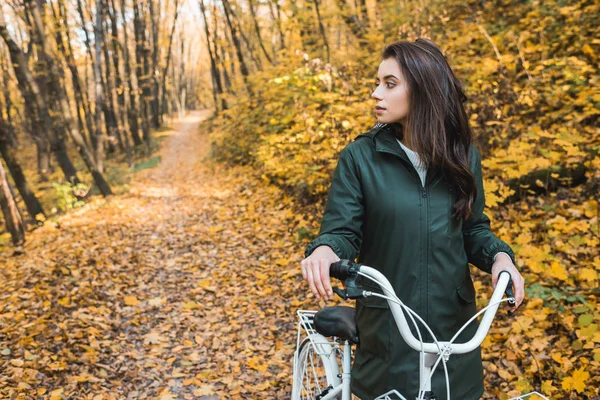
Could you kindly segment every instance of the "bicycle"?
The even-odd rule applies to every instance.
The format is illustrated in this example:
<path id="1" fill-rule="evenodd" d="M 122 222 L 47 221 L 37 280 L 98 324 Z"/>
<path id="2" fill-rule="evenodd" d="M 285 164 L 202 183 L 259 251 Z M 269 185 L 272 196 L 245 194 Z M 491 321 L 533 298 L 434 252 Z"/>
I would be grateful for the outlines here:
<path id="1" fill-rule="evenodd" d="M 438 341 L 432 331 L 422 319 L 399 299 L 387 278 L 380 272 L 374 268 L 347 260 L 341 260 L 330 265 L 330 276 L 344 282 L 346 289 L 334 288 L 334 292 L 344 299 L 355 299 L 363 297 L 376 296 L 386 299 L 402 338 L 415 350 L 420 352 L 420 376 L 418 400 L 436 399 L 431 389 L 431 377 L 441 361 L 446 379 L 447 399 L 450 400 L 449 380 L 446 364 L 452 354 L 463 354 L 475 350 L 485 339 L 500 303 L 506 301 L 513 307 L 515 303 L 510 274 L 507 270 L 501 272 L 495 289 L 488 305 L 466 322 L 449 341 Z M 358 344 L 358 336 L 354 319 L 354 309 L 346 306 L 326 307 L 320 311 L 298 310 L 298 332 L 296 350 L 294 354 L 292 400 L 327 400 L 336 399 L 351 400 L 350 382 L 351 360 L 352 355 L 351 344 Z M 466 343 L 454 343 L 459 334 L 482 313 L 484 314 L 474 337 Z M 357 281 L 359 277 L 370 280 L 379 285 L 383 294 L 361 289 Z M 374 400 L 391 400 L 393 395 L 402 400 L 408 400 L 395 389 L 379 396 Z M 416 319 L 423 325 L 433 339 L 434 343 L 424 343 Z M 548 399 L 537 392 L 532 392 L 510 400 L 529 399 Z M 420 339 L 415 338 L 410 329 L 405 315 L 405 311 L 415 328 Z M 508 298 L 502 298 L 505 292 Z M 340 374 L 340 362 L 343 368 Z"/>

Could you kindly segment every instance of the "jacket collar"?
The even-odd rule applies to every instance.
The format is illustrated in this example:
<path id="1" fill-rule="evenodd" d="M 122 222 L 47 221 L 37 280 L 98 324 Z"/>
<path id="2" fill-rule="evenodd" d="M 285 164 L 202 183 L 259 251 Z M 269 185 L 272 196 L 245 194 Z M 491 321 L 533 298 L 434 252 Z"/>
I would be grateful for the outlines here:
<path id="1" fill-rule="evenodd" d="M 406 153 L 398 143 L 391 126 L 387 124 L 382 124 L 378 123 L 369 131 L 358 135 L 355 140 L 361 137 L 368 137 L 373 141 L 376 151 L 388 153 L 392 154 L 404 160 L 411 165 L 412 165 Z"/>
<path id="2" fill-rule="evenodd" d="M 407 154 L 397 141 L 396 137 L 392 128 L 389 124 L 382 124 L 378 123 L 369 131 L 361 134 L 356 137 L 355 140 L 361 137 L 365 137 L 369 138 L 373 141 L 376 151 L 384 153 L 388 153 L 400 158 L 407 164 L 408 168 L 412 168 L 417 173 Z M 438 182 L 441 178 L 440 171 L 435 167 L 428 171 L 426 181 L 428 182 L 437 176 L 437 179 L 434 184 Z"/>

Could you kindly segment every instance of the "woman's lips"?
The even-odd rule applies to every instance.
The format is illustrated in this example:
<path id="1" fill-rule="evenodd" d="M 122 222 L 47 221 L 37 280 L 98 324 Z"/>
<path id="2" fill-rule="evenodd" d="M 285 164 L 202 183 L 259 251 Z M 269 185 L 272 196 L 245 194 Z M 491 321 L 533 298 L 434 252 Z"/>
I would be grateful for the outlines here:
<path id="1" fill-rule="evenodd" d="M 381 114 L 387 110 L 384 108 L 377 107 L 375 110 L 375 111 L 377 114 Z"/>

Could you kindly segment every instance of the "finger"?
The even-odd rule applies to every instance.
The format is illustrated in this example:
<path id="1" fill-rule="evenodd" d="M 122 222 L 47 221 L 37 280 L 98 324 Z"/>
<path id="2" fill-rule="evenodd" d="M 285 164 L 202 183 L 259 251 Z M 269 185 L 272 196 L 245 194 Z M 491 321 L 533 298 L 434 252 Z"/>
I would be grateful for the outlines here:
<path id="1" fill-rule="evenodd" d="M 307 272 L 308 282 L 311 290 L 316 297 L 319 298 L 317 289 L 316 289 L 313 276 L 313 270 L 312 265 L 309 265 L 306 270 Z"/>
<path id="2" fill-rule="evenodd" d="M 330 265 L 328 261 L 325 261 L 321 266 L 320 272 L 321 276 L 321 281 L 322 281 L 325 292 L 324 297 L 331 299 L 332 295 L 331 283 L 330 282 L 329 271 Z"/>
<path id="3" fill-rule="evenodd" d="M 497 283 L 498 277 L 498 276 L 495 272 L 492 276 L 492 288 L 495 289 Z"/>
<path id="4" fill-rule="evenodd" d="M 517 307 L 523 302 L 524 298 L 524 282 L 523 278 L 520 277 L 515 285 L 515 297 L 517 305 Z"/>
<path id="5" fill-rule="evenodd" d="M 305 280 L 307 279 L 306 270 L 306 268 L 304 260 L 303 260 L 301 264 L 301 270 L 304 281 Z"/>
<path id="6" fill-rule="evenodd" d="M 326 297 L 326 292 L 324 287 L 323 286 L 321 271 L 324 267 L 325 263 L 328 261 L 321 259 L 319 260 L 318 261 L 318 267 L 313 272 L 314 276 L 315 285 L 321 297 Z"/>

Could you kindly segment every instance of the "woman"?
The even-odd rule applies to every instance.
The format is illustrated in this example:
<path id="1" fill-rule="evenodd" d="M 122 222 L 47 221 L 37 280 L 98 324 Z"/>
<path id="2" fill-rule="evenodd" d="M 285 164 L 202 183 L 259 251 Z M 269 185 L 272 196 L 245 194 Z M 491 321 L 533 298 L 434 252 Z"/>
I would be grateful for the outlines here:
<path id="1" fill-rule="evenodd" d="M 430 40 L 418 39 L 414 42 L 401 41 L 388 45 L 383 52 L 373 97 L 376 101 L 377 126 L 358 136 L 340 152 L 319 234 L 308 246 L 301 264 L 303 276 L 317 298 L 333 298 L 328 272 L 330 264 L 341 259 L 350 259 L 378 269 L 389 279 L 400 299 L 424 319 L 439 340 L 448 340 L 476 311 L 474 286 L 470 276 L 469 263 L 491 274 L 494 288 L 501 270 L 510 271 L 513 280 L 516 302 L 513 312 L 524 298 L 523 279 L 516 268 L 513 250 L 490 231 L 490 220 L 484 213 L 485 204 L 480 154 L 472 142 L 472 134 L 462 102 L 466 100 L 460 81 L 456 78 L 439 48 Z M 352 372 L 352 392 L 363 400 L 371 399 L 396 388 L 409 400 L 418 396 L 419 366 L 418 352 L 409 348 L 400 335 L 385 300 L 371 297 L 356 301 L 356 319 L 360 342 L 356 352 Z M 479 349 L 468 354 L 451 356 L 448 366 L 452 398 L 466 400 L 479 399 L 484 392 L 481 353 Z M 432 377 L 432 389 L 438 399 L 446 399 L 445 378 L 441 366 Z M 472 322 L 457 341 L 464 342 L 472 337 L 478 325 Z M 424 340 L 431 341 L 430 335 L 424 335 Z"/>

